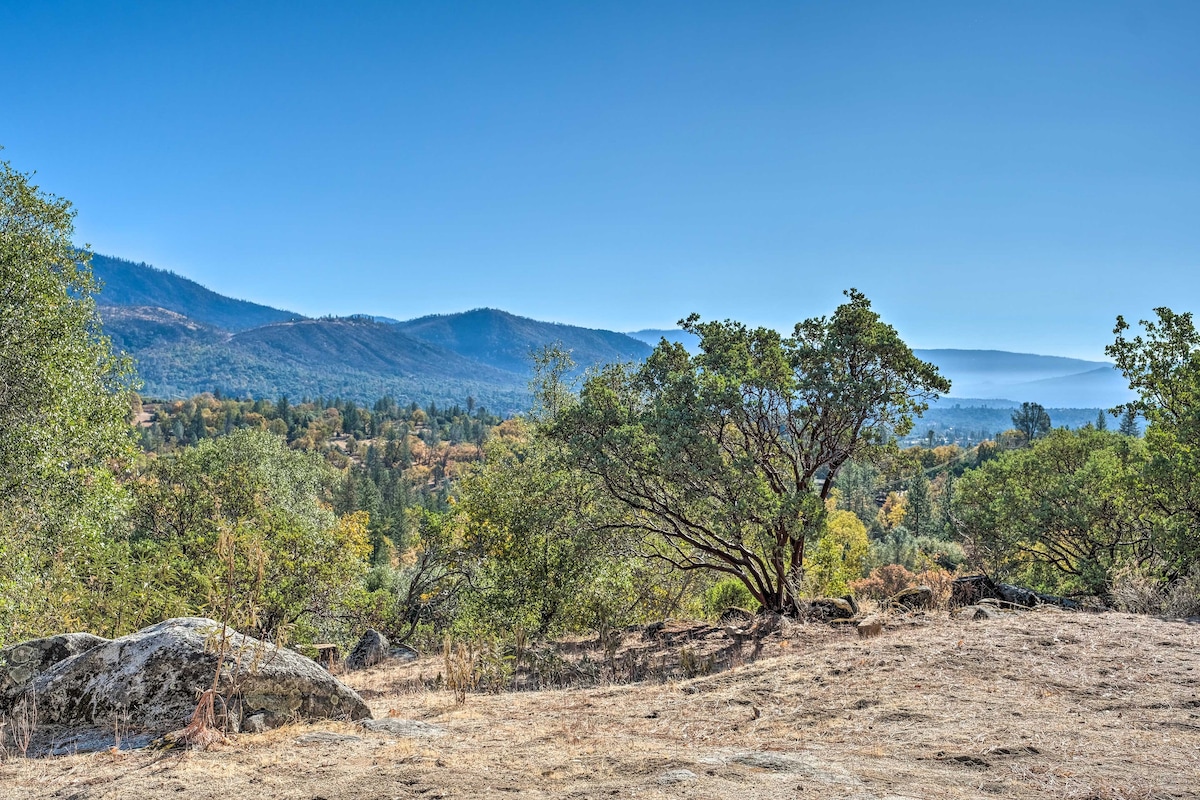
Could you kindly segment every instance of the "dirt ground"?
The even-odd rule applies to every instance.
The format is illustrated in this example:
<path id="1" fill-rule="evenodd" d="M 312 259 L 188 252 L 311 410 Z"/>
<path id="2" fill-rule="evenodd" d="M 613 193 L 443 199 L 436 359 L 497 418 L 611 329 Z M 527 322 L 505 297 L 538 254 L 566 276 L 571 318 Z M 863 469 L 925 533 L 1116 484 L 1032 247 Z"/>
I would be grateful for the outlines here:
<path id="1" fill-rule="evenodd" d="M 291 798 L 335 800 L 369 798 L 596 797 L 687 798 L 1074 798 L 1093 799 L 1200 797 L 1200 623 L 1115 614 L 1080 614 L 1049 608 L 980 621 L 953 619 L 942 611 L 892 621 L 879 638 L 859 639 L 853 627 L 790 625 L 767 641 L 758 659 L 699 677 L 491 694 L 471 693 L 460 707 L 450 691 L 429 688 L 443 664 L 440 654 L 406 664 L 388 663 L 344 677 L 393 728 L 374 732 L 344 722 L 287 728 L 241 736 L 208 752 L 111 752 L 0 762 L 0 798 Z M 725 665 L 703 657 L 731 644 L 717 628 L 695 629 L 701 641 L 688 645 L 687 625 L 665 630 L 658 647 L 696 647 L 685 659 L 693 672 Z M 649 637 L 629 631 L 616 656 L 643 646 Z"/>

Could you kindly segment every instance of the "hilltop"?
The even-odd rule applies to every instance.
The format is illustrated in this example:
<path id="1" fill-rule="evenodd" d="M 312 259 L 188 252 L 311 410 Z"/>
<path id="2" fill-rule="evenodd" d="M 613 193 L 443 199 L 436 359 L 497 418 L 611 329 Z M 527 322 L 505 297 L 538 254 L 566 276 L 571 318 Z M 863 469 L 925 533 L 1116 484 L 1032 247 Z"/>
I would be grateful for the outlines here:
<path id="1" fill-rule="evenodd" d="M 295 313 L 221 295 L 192 280 L 169 271 L 107 255 L 93 254 L 91 259 L 93 275 L 103 284 L 97 301 L 103 305 L 156 307 L 171 311 L 203 324 L 233 332 L 245 330 L 263 325 L 302 318 Z"/>

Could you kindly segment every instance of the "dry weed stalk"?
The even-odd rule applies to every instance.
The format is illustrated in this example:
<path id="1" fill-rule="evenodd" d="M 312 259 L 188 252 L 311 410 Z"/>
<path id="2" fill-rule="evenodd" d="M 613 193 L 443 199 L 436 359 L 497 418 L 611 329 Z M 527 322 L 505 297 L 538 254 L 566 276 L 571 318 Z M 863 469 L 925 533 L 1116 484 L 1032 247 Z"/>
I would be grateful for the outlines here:
<path id="1" fill-rule="evenodd" d="M 11 714 L 0 721 L 0 756 L 8 757 L 8 741 L 11 737 L 12 745 L 21 758 L 28 758 L 28 752 L 36 732 L 38 717 L 38 709 L 35 693 L 27 692 L 13 705 Z"/>
<path id="2" fill-rule="evenodd" d="M 449 635 L 445 637 L 443 649 L 443 656 L 446 686 L 454 693 L 456 706 L 465 706 L 467 692 L 477 687 L 477 678 L 474 653 L 464 643 L 454 643 Z"/>

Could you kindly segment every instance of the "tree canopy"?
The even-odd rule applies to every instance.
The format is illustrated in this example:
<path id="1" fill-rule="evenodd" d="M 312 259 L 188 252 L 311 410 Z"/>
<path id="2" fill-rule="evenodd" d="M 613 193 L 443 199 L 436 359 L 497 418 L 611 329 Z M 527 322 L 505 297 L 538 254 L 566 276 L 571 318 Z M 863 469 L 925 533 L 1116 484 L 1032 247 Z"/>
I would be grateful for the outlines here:
<path id="1" fill-rule="evenodd" d="M 1044 407 L 1037 403 L 1025 402 L 1013 412 L 1011 417 L 1014 428 L 1025 436 L 1025 441 L 1029 443 L 1048 434 L 1051 429 L 1051 419 Z"/>
<path id="2" fill-rule="evenodd" d="M 1137 489 L 1150 509 L 1162 517 L 1163 556 L 1168 560 L 1168 574 L 1178 574 L 1200 560 L 1200 333 L 1196 330 L 1191 313 L 1176 313 L 1165 307 L 1155 309 L 1157 320 L 1139 322 L 1144 332 L 1129 338 L 1131 326 L 1120 316 L 1114 329 L 1116 340 L 1106 349 L 1139 397 L 1117 409 L 1123 413 L 1122 431 L 1136 436 L 1136 416 L 1146 420 L 1145 440 L 1148 454 Z"/>
<path id="3" fill-rule="evenodd" d="M 917 359 L 892 327 L 883 322 L 862 293 L 853 290 L 832 315 L 799 322 L 789 338 L 770 328 L 750 328 L 738 322 L 703 322 L 694 314 L 680 325 L 700 338 L 700 352 L 693 357 L 680 345 L 662 341 L 643 365 L 613 365 L 586 379 L 578 402 L 559 411 L 549 434 L 563 444 L 577 466 L 596 478 L 610 495 L 632 514 L 630 525 L 647 534 L 651 553 L 684 570 L 710 570 L 740 579 L 760 605 L 769 610 L 792 611 L 802 581 L 805 546 L 825 522 L 825 504 L 839 470 L 851 459 L 884 446 L 892 435 L 908 433 L 914 416 L 950 385 L 932 365 Z"/>
<path id="4" fill-rule="evenodd" d="M 120 516 L 121 496 L 109 463 L 132 454 L 126 390 L 130 384 L 128 364 L 113 355 L 95 317 L 92 280 L 86 254 L 76 250 L 72 241 L 74 212 L 69 202 L 46 193 L 8 163 L 0 161 L 0 616 L 8 625 L 34 630 L 62 622 L 48 603 L 24 602 L 31 597 L 79 597 L 93 556 L 103 561 L 101 533 Z"/>

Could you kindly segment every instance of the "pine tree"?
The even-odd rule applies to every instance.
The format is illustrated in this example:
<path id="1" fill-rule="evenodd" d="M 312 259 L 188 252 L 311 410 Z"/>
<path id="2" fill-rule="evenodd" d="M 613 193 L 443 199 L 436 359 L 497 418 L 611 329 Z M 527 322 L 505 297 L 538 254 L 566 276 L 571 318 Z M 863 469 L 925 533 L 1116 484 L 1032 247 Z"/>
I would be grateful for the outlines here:
<path id="1" fill-rule="evenodd" d="M 930 482 L 923 471 L 919 471 L 909 482 L 907 494 L 907 509 L 905 515 L 905 521 L 906 525 L 914 536 L 924 536 L 932 533 L 932 507 L 930 497 Z"/>

